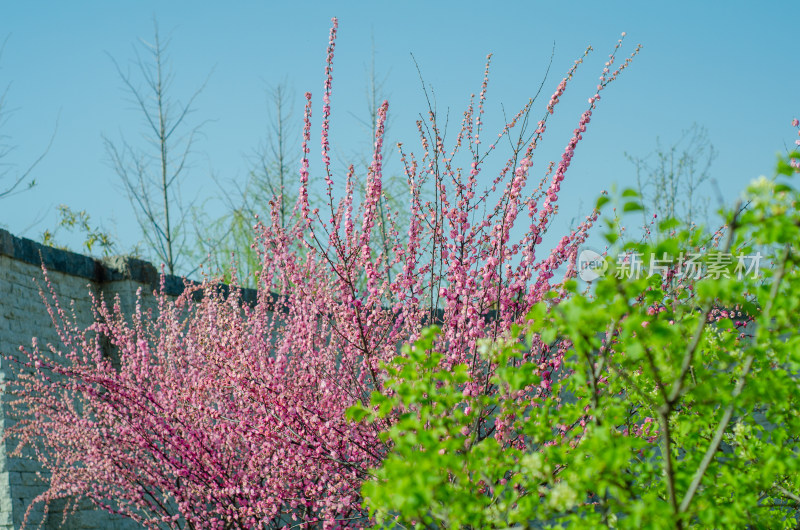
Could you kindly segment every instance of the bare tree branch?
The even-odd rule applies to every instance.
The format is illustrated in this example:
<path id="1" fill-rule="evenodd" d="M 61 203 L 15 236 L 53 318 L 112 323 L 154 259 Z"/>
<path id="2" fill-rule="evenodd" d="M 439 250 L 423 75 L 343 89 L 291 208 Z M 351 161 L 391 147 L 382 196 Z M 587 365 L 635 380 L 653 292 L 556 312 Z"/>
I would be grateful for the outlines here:
<path id="1" fill-rule="evenodd" d="M 161 39 L 155 19 L 153 43 L 142 40 L 141 44 L 148 55 L 144 58 L 136 51 L 134 64 L 143 85 L 137 84 L 129 70 L 124 70 L 113 57 L 111 59 L 126 90 L 132 97 L 136 108 L 144 118 L 147 132 L 144 136 L 152 151 L 135 148 L 124 137 L 119 145 L 104 136 L 106 148 L 113 168 L 122 181 L 134 210 L 147 245 L 166 266 L 169 273 L 174 274 L 180 262 L 188 253 L 185 225 L 188 208 L 181 201 L 180 182 L 188 170 L 188 163 L 196 137 L 204 123 L 188 128 L 187 118 L 194 110 L 195 101 L 207 84 L 208 78 L 193 92 L 185 104 L 172 98 L 170 93 L 173 77 L 167 54 L 169 40 Z M 186 133 L 178 134 L 187 128 Z"/>
<path id="2" fill-rule="evenodd" d="M 284 81 L 267 90 L 267 98 L 270 110 L 267 139 L 255 152 L 254 166 L 244 184 L 232 181 L 218 182 L 221 197 L 228 212 L 219 219 L 209 220 L 203 211 L 196 212 L 194 223 L 199 234 L 197 249 L 198 261 L 211 260 L 213 266 L 221 272 L 229 271 L 230 254 L 236 253 L 239 278 L 246 284 L 251 284 L 260 266 L 256 250 L 250 247 L 253 240 L 252 226 L 255 214 L 269 214 L 269 200 L 281 197 L 279 212 L 281 226 L 286 226 L 291 220 L 291 205 L 296 199 L 293 177 L 299 162 L 299 154 L 292 151 L 291 147 L 297 144 L 295 137 L 299 133 L 292 128 L 291 111 L 293 100 L 291 92 Z"/>
<path id="3" fill-rule="evenodd" d="M 46 156 L 53 144 L 58 127 L 58 118 L 53 132 L 47 145 L 40 155 L 29 165 L 11 177 L 11 183 L 0 186 L 0 199 L 7 198 L 30 189 L 36 185 L 35 179 L 31 178 L 33 171 Z M 0 134 L 0 182 L 15 171 L 16 165 L 1 160 L 12 154 L 15 147 L 7 143 L 11 137 L 6 134 Z M 9 82 L 0 95 L 0 127 L 5 125 L 13 111 L 8 109 L 6 99 L 10 86 Z M 7 36 L 0 47 L 0 58 L 1 58 L 8 40 Z"/>
<path id="4" fill-rule="evenodd" d="M 635 166 L 637 187 L 645 207 L 642 213 L 645 225 L 651 223 L 654 212 L 664 218 L 676 218 L 685 219 L 689 225 L 707 222 L 708 204 L 708 197 L 703 195 L 702 186 L 710 180 L 710 168 L 717 155 L 717 151 L 710 142 L 707 131 L 704 127 L 695 124 L 683 132 L 679 140 L 669 147 L 665 147 L 657 140 L 656 150 L 645 157 L 636 157 L 626 154 L 627 159 Z"/>

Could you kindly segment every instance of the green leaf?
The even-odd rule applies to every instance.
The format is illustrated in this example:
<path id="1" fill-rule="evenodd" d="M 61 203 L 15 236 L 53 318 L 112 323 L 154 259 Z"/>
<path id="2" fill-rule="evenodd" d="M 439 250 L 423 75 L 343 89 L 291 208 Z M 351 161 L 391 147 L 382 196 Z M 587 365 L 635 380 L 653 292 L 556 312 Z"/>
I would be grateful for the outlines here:
<path id="1" fill-rule="evenodd" d="M 776 174 L 781 175 L 790 176 L 795 173 L 795 169 L 785 158 L 779 157 L 776 167 Z"/>
<path id="2" fill-rule="evenodd" d="M 604 234 L 604 238 L 610 243 L 608 244 L 613 244 L 619 239 L 619 235 L 615 232 L 608 232 Z"/>
<path id="3" fill-rule="evenodd" d="M 659 231 L 666 232 L 678 227 L 682 224 L 679 220 L 673 218 L 669 218 L 661 221 L 658 225 Z"/>
<path id="4" fill-rule="evenodd" d="M 555 340 L 557 333 L 556 329 L 551 327 L 546 329 L 541 332 L 541 339 L 544 344 L 551 344 Z"/>
<path id="5" fill-rule="evenodd" d="M 347 419 L 354 422 L 360 422 L 366 418 L 372 415 L 371 411 L 366 410 L 366 409 L 359 405 L 355 405 L 347 409 L 346 414 Z"/>

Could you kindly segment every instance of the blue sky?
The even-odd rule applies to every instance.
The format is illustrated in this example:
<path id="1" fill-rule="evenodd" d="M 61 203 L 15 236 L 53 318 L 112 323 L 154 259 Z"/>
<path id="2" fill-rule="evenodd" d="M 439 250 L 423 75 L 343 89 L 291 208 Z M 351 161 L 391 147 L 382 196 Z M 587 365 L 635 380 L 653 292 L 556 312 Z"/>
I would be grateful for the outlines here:
<path id="1" fill-rule="evenodd" d="M 414 123 L 425 104 L 411 52 L 419 64 L 426 82 L 434 88 L 440 109 L 449 108 L 453 121 L 460 117 L 471 93 L 479 91 L 486 53 L 494 53 L 487 109 L 489 130 L 502 124 L 501 104 L 510 112 L 521 107 L 540 85 L 555 43 L 552 67 L 534 117 L 538 118 L 564 73 L 589 44 L 595 49 L 582 66 L 551 124 L 541 157 L 557 160 L 591 95 L 605 61 L 621 32 L 628 32 L 622 54 L 630 53 L 638 42 L 644 47 L 631 68 L 606 90 L 562 187 L 560 216 L 552 231 L 566 228 L 573 217 L 587 212 L 601 190 L 633 183 L 634 171 L 624 154 L 644 156 L 655 148 L 657 138 L 667 145 L 679 139 L 681 131 L 696 123 L 705 127 L 719 154 L 711 171 L 728 202 L 751 179 L 772 170 L 776 153 L 794 140 L 791 118 L 800 115 L 796 4 L 791 2 L 491 2 L 234 2 L 52 2 L 5 2 L 0 13 L 0 38 L 8 38 L 0 63 L 0 86 L 7 86 L 6 105 L 14 110 L 0 130 L 16 148 L 2 160 L 20 171 L 43 151 L 55 129 L 53 145 L 33 174 L 39 186 L 0 202 L 0 226 L 33 239 L 57 224 L 56 205 L 84 210 L 128 247 L 141 240 L 131 207 L 104 148 L 103 137 L 139 142 L 144 128 L 116 72 L 111 57 L 127 68 L 139 40 L 152 37 L 154 16 L 163 35 L 171 38 L 169 53 L 175 78 L 171 94 L 183 101 L 208 77 L 206 88 L 197 99 L 190 123 L 206 122 L 195 145 L 184 188 L 216 212 L 220 190 L 211 177 L 243 181 L 252 164 L 247 160 L 266 139 L 269 117 L 266 90 L 284 80 L 296 93 L 293 118 L 300 127 L 304 91 L 311 91 L 315 100 L 312 148 L 317 150 L 325 51 L 332 15 L 341 21 L 334 70 L 332 139 L 339 160 L 360 156 L 370 143 L 357 117 L 364 117 L 367 73 L 373 41 L 377 68 L 390 103 L 389 139 L 419 152 Z M 312 180 L 320 167 L 312 161 Z"/>

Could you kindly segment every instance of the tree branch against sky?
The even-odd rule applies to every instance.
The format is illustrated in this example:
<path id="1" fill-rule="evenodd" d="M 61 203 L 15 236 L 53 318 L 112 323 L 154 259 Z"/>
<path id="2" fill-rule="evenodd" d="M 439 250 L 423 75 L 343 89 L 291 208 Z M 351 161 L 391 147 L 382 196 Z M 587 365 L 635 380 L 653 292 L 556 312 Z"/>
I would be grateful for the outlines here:
<path id="1" fill-rule="evenodd" d="M 177 71 L 172 94 L 186 99 L 212 65 L 218 65 L 215 76 L 198 100 L 204 116 L 221 118 L 203 127 L 203 158 L 190 157 L 195 164 L 209 165 L 226 175 L 245 176 L 252 166 L 242 155 L 264 132 L 264 120 L 254 112 L 262 100 L 265 76 L 271 83 L 289 76 L 296 87 L 319 92 L 318 80 L 307 74 L 316 63 L 315 49 L 305 32 L 323 31 L 331 14 L 338 15 L 349 37 L 341 42 L 349 57 L 336 67 L 347 76 L 338 95 L 337 115 L 332 125 L 346 150 L 367 133 L 346 114 L 353 109 L 363 117 L 363 64 L 369 66 L 370 32 L 374 30 L 383 72 L 391 68 L 390 138 L 407 141 L 416 137 L 414 114 L 425 105 L 410 52 L 416 57 L 441 101 L 463 101 L 456 87 L 468 86 L 487 52 L 508 60 L 497 63 L 492 93 L 513 109 L 527 98 L 527 92 L 549 60 L 555 40 L 555 65 L 579 52 L 577 43 L 600 42 L 623 30 L 644 44 L 649 73 L 620 89 L 606 111 L 617 118 L 601 122 L 602 129 L 585 147 L 599 163 L 576 170 L 580 182 L 569 188 L 560 213 L 567 219 L 580 215 L 579 200 L 588 201 L 629 166 L 622 152 L 642 155 L 652 151 L 652 139 L 659 135 L 668 147 L 692 121 L 705 125 L 719 150 L 713 173 L 725 176 L 724 198 L 745 185 L 748 178 L 773 162 L 774 150 L 784 139 L 785 116 L 796 107 L 799 71 L 785 66 L 794 64 L 791 20 L 781 14 L 795 6 L 786 1 L 767 4 L 733 3 L 723 12 L 702 1 L 689 5 L 641 3 L 578 13 L 562 2 L 534 6 L 524 32 L 509 31 L 507 11 L 482 10 L 477 32 L 474 11 L 440 4 L 425 4 L 426 18 L 399 2 L 365 8 L 356 4 L 306 4 L 230 3 L 221 8 L 195 4 L 189 17 L 181 4 L 142 0 L 135 3 L 107 3 L 102 9 L 69 3 L 49 6 L 46 16 L 25 2 L 11 3 L 4 10 L 0 38 L 13 31 L 3 58 L 1 88 L 14 79 L 8 103 L 21 109 L 8 124 L 16 147 L 11 158 L 21 168 L 38 157 L 46 141 L 35 140 L 61 110 L 62 123 L 69 124 L 69 135 L 62 135 L 35 172 L 37 182 L 48 176 L 48 184 L 3 202 L 4 222 L 13 233 L 21 234 L 44 205 L 69 204 L 103 225 L 114 219 L 124 248 L 143 240 L 138 223 L 130 222 L 127 193 L 114 193 L 104 143 L 96 141 L 102 131 L 119 144 L 119 129 L 132 144 L 140 145 L 141 114 L 129 113 L 120 103 L 119 78 L 101 54 L 106 50 L 126 69 L 133 37 L 152 35 L 152 13 L 165 31 L 176 28 L 169 54 Z M 214 187 L 209 170 L 190 175 L 193 189 Z M 788 70 L 787 81 L 766 86 L 763 81 Z M 587 75 L 576 80 L 587 92 L 597 81 Z M 538 158 L 543 165 L 561 155 L 547 152 Z M 44 225 L 57 223 L 57 211 L 52 208 Z M 635 187 L 634 171 L 626 172 L 626 185 Z M 678 72 L 665 79 L 656 72 Z M 743 77 L 741 64 L 753 68 Z M 752 28 L 772 28 L 756 35 Z"/>
<path id="2" fill-rule="evenodd" d="M 392 95 L 386 86 L 390 83 L 390 72 L 384 67 L 383 72 L 376 66 L 377 49 L 373 32 L 370 37 L 370 53 L 369 62 L 365 69 L 366 79 L 364 90 L 364 99 L 367 106 L 361 108 L 364 113 L 350 112 L 350 116 L 355 119 L 362 133 L 361 138 L 368 141 L 361 143 L 358 151 L 348 158 L 357 158 L 356 172 L 360 171 L 366 175 L 372 166 L 373 143 L 378 127 L 379 112 L 383 101 L 392 99 Z M 404 202 L 408 192 L 408 182 L 400 167 L 391 165 L 390 162 L 396 149 L 394 139 L 386 139 L 386 145 L 393 146 L 385 151 L 382 162 L 385 173 L 381 193 L 377 205 L 378 210 L 379 228 L 373 235 L 372 245 L 388 256 L 389 250 L 390 231 L 396 230 L 403 234 L 408 228 L 408 216 L 404 214 L 408 205 Z M 389 109 L 384 126 L 384 134 L 389 137 L 394 114 Z M 354 183 L 359 193 L 365 192 L 365 181 L 357 178 Z M 347 170 L 347 164 L 342 160 L 342 170 Z M 392 272 L 388 274 L 391 279 Z"/>
<path id="3" fill-rule="evenodd" d="M 0 199 L 8 198 L 21 192 L 30 189 L 37 184 L 32 175 L 34 170 L 48 153 L 55 137 L 55 128 L 47 146 L 35 159 L 32 163 L 21 169 L 7 159 L 16 147 L 10 143 L 12 137 L 4 131 L 0 132 Z M 0 130 L 5 129 L 13 110 L 8 108 L 6 99 L 10 86 L 10 81 L 2 90 L 0 94 Z M 7 36 L 0 47 L 0 60 L 2 58 L 8 38 Z"/>
<path id="4" fill-rule="evenodd" d="M 656 150 L 644 157 L 638 157 L 626 154 L 627 159 L 635 166 L 637 188 L 645 207 L 642 213 L 645 226 L 651 225 L 654 213 L 661 218 L 680 218 L 690 225 L 707 224 L 709 196 L 702 191 L 703 185 L 711 180 L 710 168 L 717 155 L 717 151 L 709 140 L 707 128 L 694 123 L 690 128 L 684 130 L 677 142 L 665 148 L 657 138 Z"/>
<path id="5" fill-rule="evenodd" d="M 297 168 L 299 164 L 299 152 L 296 148 L 299 132 L 298 122 L 293 121 L 291 112 L 294 102 L 292 88 L 283 80 L 267 90 L 268 120 L 266 140 L 256 149 L 252 166 L 243 185 L 234 179 L 217 182 L 219 196 L 223 202 L 225 211 L 221 217 L 212 218 L 205 207 L 194 208 L 194 221 L 198 235 L 193 257 L 195 267 L 204 262 L 209 264 L 213 273 L 220 273 L 228 281 L 231 277 L 231 255 L 233 254 L 240 282 L 248 286 L 255 286 L 255 273 L 260 269 L 260 260 L 255 249 L 251 247 L 254 235 L 253 226 L 257 214 L 267 215 L 271 209 L 270 202 L 280 198 L 278 213 L 281 227 L 287 226 L 296 214 L 292 211 L 297 197 Z"/>
<path id="6" fill-rule="evenodd" d="M 150 249 L 165 266 L 170 274 L 174 274 L 188 250 L 185 222 L 189 207 L 183 201 L 180 185 L 188 170 L 189 159 L 195 139 L 204 123 L 191 126 L 188 120 L 195 101 L 206 85 L 207 79 L 191 94 L 185 104 L 174 98 L 170 91 L 173 75 L 167 52 L 169 41 L 161 41 L 158 25 L 154 19 L 154 35 L 152 44 L 142 40 L 141 44 L 147 55 L 143 58 L 137 50 L 134 65 L 135 74 L 123 69 L 115 59 L 111 58 L 127 92 L 132 97 L 135 108 L 144 118 L 144 135 L 147 147 L 140 147 L 124 137 L 118 144 L 105 136 L 106 149 L 114 169 L 124 184 L 146 242 Z"/>

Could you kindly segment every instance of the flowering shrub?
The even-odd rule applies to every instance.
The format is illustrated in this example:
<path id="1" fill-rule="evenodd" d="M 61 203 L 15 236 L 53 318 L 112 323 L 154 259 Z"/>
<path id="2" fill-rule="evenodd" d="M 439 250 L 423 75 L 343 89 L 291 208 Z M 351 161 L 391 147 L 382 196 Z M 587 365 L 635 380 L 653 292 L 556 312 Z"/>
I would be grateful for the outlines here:
<path id="1" fill-rule="evenodd" d="M 534 99 L 521 109 L 488 146 L 482 124 L 488 84 L 488 63 L 480 93 L 467 109 L 453 147 L 447 148 L 434 109 L 418 126 L 423 152 L 419 157 L 399 147 L 409 187 L 409 224 L 405 234 L 376 214 L 382 195 L 382 152 L 387 103 L 378 112 L 374 154 L 361 201 L 354 197 L 355 170 L 347 172 L 344 197 L 336 202 L 329 139 L 333 61 L 337 24 L 334 18 L 328 48 L 322 110 L 321 155 L 330 211 L 323 213 L 309 205 L 312 99 L 306 94 L 299 195 L 292 223 L 281 223 L 278 197 L 273 199 L 271 217 L 256 224 L 261 262 L 256 306 L 243 305 L 235 285 L 226 299 L 216 282 L 208 280 L 173 301 L 159 295 L 157 311 L 127 314 L 98 300 L 97 322 L 85 330 L 73 324 L 54 299 L 50 302 L 64 348 L 44 352 L 36 343 L 22 355 L 19 378 L 8 386 L 17 399 L 11 404 L 20 421 L 6 434 L 32 448 L 51 476 L 50 488 L 36 500 L 45 503 L 61 497 L 81 496 L 151 527 L 190 528 L 273 528 L 312 523 L 328 527 L 362 526 L 368 522 L 359 487 L 389 450 L 377 433 L 398 419 L 390 414 L 371 424 L 347 421 L 345 410 L 355 403 L 367 404 L 372 391 L 385 392 L 385 363 L 397 356 L 399 344 L 416 339 L 426 323 L 439 322 L 442 330 L 434 343 L 447 354 L 436 358 L 436 368 L 447 371 L 459 366 L 469 378 L 462 395 L 474 401 L 503 391 L 495 382 L 495 361 L 479 354 L 481 344 L 501 338 L 553 289 L 566 297 L 555 271 L 566 265 L 566 278 L 573 277 L 576 252 L 598 215 L 595 211 L 548 254 L 539 245 L 554 215 L 562 182 L 604 90 L 630 63 L 632 56 L 616 66 L 618 42 L 559 162 L 551 163 L 537 186 L 528 186 L 536 149 L 583 56 L 577 60 L 557 87 L 534 131 L 527 130 Z M 562 369 L 564 347 L 537 340 L 518 362 L 535 368 L 538 400 L 549 401 L 553 374 Z M 523 449 L 511 418 L 476 408 L 466 429 L 476 441 L 494 439 L 505 446 Z M 510 139 L 511 151 L 499 174 L 483 189 L 480 183 L 486 160 Z M 117 371 L 101 349 L 104 340 L 119 350 L 120 367 Z M 369 244 L 374 230 L 386 231 L 388 244 L 376 250 Z M 518 240 L 511 235 L 521 213 L 528 216 L 528 229 Z M 194 302 L 193 293 L 202 290 L 202 301 Z"/>
<path id="2" fill-rule="evenodd" d="M 800 239 L 800 190 L 786 181 L 763 178 L 750 184 L 745 195 L 750 207 L 729 212 L 723 252 L 735 247 L 747 253 L 756 246 L 776 249 L 773 268 L 736 278 L 733 262 L 719 278 L 708 277 L 695 282 L 693 298 L 673 299 L 661 273 L 651 278 L 624 278 L 613 271 L 597 280 L 592 296 L 579 294 L 573 281 L 564 286 L 573 296 L 553 306 L 554 293 L 534 307 L 525 326 L 515 327 L 510 336 L 483 343 L 482 355 L 496 367 L 490 378 L 497 393 L 477 395 L 463 391 L 477 378 L 464 363 L 442 370 L 438 328 L 429 328 L 390 365 L 386 391 L 374 394 L 370 406 L 352 407 L 350 415 L 380 424 L 388 418 L 397 418 L 381 435 L 393 449 L 361 491 L 375 520 L 389 527 L 417 524 L 467 528 L 548 527 L 674 528 L 699 527 L 794 528 L 800 520 L 800 423 L 798 381 L 800 362 L 800 272 L 797 243 Z M 648 255 L 678 254 L 697 245 L 698 231 L 675 229 L 675 221 L 666 221 L 662 229 L 676 233 L 655 245 L 629 244 L 626 249 Z M 536 363 L 523 362 L 527 350 L 542 344 L 565 351 L 558 372 L 547 377 Z M 480 439 L 472 427 L 486 413 L 505 431 L 505 437 Z M 777 168 L 781 178 L 792 175 L 795 169 L 784 159 Z M 714 316 L 714 308 L 738 306 L 742 311 L 728 312 Z M 635 194 L 627 193 L 627 210 L 636 210 Z M 554 399 L 542 399 L 540 389 L 546 383 Z M 739 312 L 753 316 L 754 324 L 745 327 Z M 616 239 L 612 219 L 608 239 Z"/>

